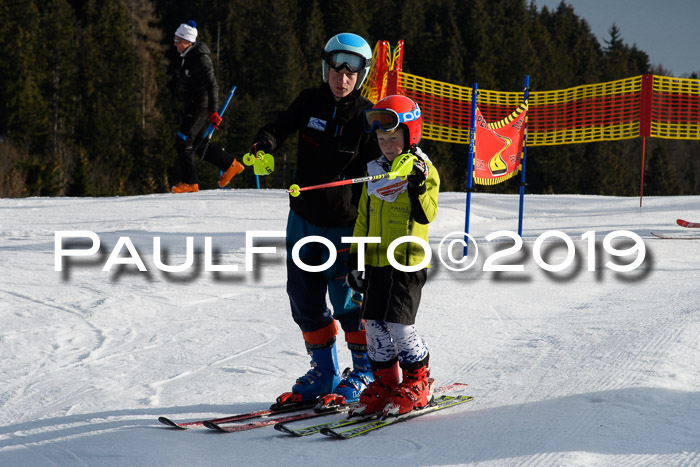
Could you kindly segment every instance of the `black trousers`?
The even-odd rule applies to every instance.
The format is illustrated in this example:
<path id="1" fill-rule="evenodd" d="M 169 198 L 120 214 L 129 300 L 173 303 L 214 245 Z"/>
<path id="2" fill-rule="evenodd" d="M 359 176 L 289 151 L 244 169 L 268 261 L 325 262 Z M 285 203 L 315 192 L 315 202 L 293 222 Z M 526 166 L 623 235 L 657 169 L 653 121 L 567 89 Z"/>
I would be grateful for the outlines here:
<path id="1" fill-rule="evenodd" d="M 363 299 L 363 318 L 401 324 L 410 325 L 414 324 L 421 298 L 423 287 L 427 279 L 427 268 L 414 272 L 403 272 L 391 266 L 379 267 L 366 266 L 365 274 L 367 285 L 367 289 Z"/>
<path id="2" fill-rule="evenodd" d="M 233 162 L 234 157 L 214 144 L 207 145 L 202 139 L 202 135 L 208 126 L 209 120 L 207 108 L 190 113 L 184 113 L 181 117 L 177 135 L 176 146 L 181 174 L 181 181 L 190 184 L 199 183 L 196 159 L 200 158 L 216 166 L 222 171 L 227 170 Z M 206 148 L 206 153 L 201 154 Z"/>

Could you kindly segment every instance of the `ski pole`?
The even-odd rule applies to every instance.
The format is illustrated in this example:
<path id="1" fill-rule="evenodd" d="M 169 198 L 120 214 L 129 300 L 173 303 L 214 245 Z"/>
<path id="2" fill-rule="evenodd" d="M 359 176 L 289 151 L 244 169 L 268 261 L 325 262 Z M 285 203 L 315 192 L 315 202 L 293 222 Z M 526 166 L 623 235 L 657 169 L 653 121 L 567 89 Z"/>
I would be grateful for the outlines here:
<path id="1" fill-rule="evenodd" d="M 293 197 L 297 197 L 303 191 L 313 190 L 366 182 L 374 181 L 386 178 L 391 180 L 397 177 L 403 179 L 411 173 L 413 169 L 413 162 L 417 157 L 409 153 L 406 153 L 392 163 L 392 171 L 385 173 L 376 175 L 372 175 L 351 179 L 342 180 L 316 185 L 304 187 L 300 187 L 296 184 L 291 185 L 287 192 Z"/>
<path id="2" fill-rule="evenodd" d="M 195 150 L 196 152 L 206 140 L 206 145 L 202 153 L 201 158 L 203 159 L 211 139 L 216 128 L 210 123 L 203 135 L 202 139 Z M 225 112 L 233 96 L 237 86 L 234 85 L 228 94 L 222 105 L 219 110 L 219 116 L 223 118 Z"/>
<path id="3" fill-rule="evenodd" d="M 272 155 L 261 150 L 254 153 L 248 153 L 243 156 L 243 161 L 246 166 L 254 165 L 254 171 L 256 175 L 268 175 L 274 171 L 274 159 Z"/>

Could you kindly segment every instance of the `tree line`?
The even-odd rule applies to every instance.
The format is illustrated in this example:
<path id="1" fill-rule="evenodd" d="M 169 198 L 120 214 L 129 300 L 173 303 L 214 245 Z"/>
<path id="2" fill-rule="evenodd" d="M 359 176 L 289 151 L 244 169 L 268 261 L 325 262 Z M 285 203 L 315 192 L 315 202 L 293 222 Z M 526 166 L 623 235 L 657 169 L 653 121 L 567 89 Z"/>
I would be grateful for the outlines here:
<path id="1" fill-rule="evenodd" d="M 328 38 L 339 32 L 356 32 L 373 45 L 379 40 L 404 41 L 404 71 L 420 76 L 468 87 L 478 81 L 480 89 L 520 91 L 524 75 L 530 74 L 532 90 L 543 91 L 608 81 L 648 73 L 670 75 L 660 64 L 652 65 L 646 52 L 624 42 L 624 33 L 611 23 L 608 39 L 601 44 L 571 6 L 563 2 L 555 9 L 539 8 L 525 0 L 357 0 L 350 2 L 307 0 L 24 0 L 20 2 L 0 1 L 0 196 L 110 196 L 165 192 L 179 180 L 174 145 L 178 114 L 177 75 L 179 59 L 171 41 L 178 24 L 193 19 L 198 23 L 199 38 L 210 47 L 222 95 L 235 84 L 238 90 L 214 140 L 238 157 L 246 153 L 255 131 L 291 102 L 301 89 L 321 83 L 320 53 Z M 636 196 L 641 175 L 642 139 L 624 141 L 528 148 L 527 191 L 531 193 L 567 193 Z M 648 139 L 644 195 L 678 195 L 699 193 L 700 181 L 699 142 Z M 463 191 L 466 183 L 466 146 L 424 140 L 420 145 L 440 169 L 443 191 Z M 275 153 L 276 171 L 260 180 L 263 187 L 287 188 L 295 160 L 295 141 L 288 141 Z M 214 188 L 218 174 L 212 166 L 200 164 L 201 187 Z M 257 185 L 251 169 L 232 180 L 232 188 L 250 188 Z M 487 192 L 516 192 L 518 176 L 510 182 L 478 189 Z"/>

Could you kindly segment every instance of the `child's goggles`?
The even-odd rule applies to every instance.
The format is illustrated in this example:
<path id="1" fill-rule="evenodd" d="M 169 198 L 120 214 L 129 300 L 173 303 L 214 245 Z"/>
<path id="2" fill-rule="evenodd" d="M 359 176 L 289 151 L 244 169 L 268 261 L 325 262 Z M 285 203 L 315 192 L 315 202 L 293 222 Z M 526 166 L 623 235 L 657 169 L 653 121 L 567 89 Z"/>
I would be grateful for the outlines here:
<path id="1" fill-rule="evenodd" d="M 350 73 L 358 73 L 371 65 L 371 60 L 353 53 L 342 51 L 325 52 L 325 50 L 322 54 L 322 59 L 332 68 L 337 71 L 341 71 L 345 67 Z"/>
<path id="2" fill-rule="evenodd" d="M 418 107 L 412 111 L 399 113 L 398 113 L 392 109 L 369 109 L 364 112 L 364 130 L 369 133 L 376 129 L 379 129 L 385 131 L 391 131 L 397 128 L 399 124 L 409 122 L 421 118 L 421 112 Z"/>

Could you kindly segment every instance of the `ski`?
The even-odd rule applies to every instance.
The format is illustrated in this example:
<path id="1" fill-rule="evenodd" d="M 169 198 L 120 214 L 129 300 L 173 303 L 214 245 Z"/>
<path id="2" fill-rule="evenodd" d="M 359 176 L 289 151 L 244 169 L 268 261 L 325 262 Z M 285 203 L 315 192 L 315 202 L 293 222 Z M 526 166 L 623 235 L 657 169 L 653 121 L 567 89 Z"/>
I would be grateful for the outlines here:
<path id="1" fill-rule="evenodd" d="M 338 430 L 327 428 L 320 429 L 321 434 L 338 439 L 347 439 L 362 435 L 390 425 L 411 419 L 440 410 L 448 408 L 473 400 L 472 396 L 451 396 L 443 395 L 433 400 L 429 405 L 422 409 L 412 411 L 406 414 L 384 419 L 379 419 L 364 423 L 342 430 Z"/>
<path id="2" fill-rule="evenodd" d="M 289 426 L 284 422 L 275 423 L 274 428 L 278 431 L 297 437 L 305 436 L 317 433 L 324 429 L 334 429 L 350 425 L 366 422 L 373 419 L 375 415 L 371 415 L 361 418 L 345 418 L 325 423 L 297 428 L 293 428 Z"/>
<path id="3" fill-rule="evenodd" d="M 352 418 L 347 418 L 314 425 L 296 428 L 286 425 L 290 422 L 279 422 L 273 426 L 278 431 L 297 437 L 305 436 L 317 433 L 324 429 L 336 429 L 341 427 L 363 423 L 373 419 L 377 416 L 374 414 L 362 417 Z M 464 383 L 451 383 L 435 389 L 433 394 L 438 394 L 453 390 L 462 389 L 468 385 Z"/>
<path id="4" fill-rule="evenodd" d="M 651 235 L 657 238 L 661 239 L 682 240 L 700 240 L 700 236 L 683 236 L 663 235 L 652 232 L 650 232 Z"/>
<path id="5" fill-rule="evenodd" d="M 230 422 L 221 422 L 217 423 L 209 421 L 204 421 L 204 426 L 217 431 L 226 433 L 249 430 L 263 427 L 280 423 L 287 423 L 295 421 L 319 417 L 334 414 L 341 413 L 348 410 L 348 406 L 336 406 L 321 412 L 309 411 L 296 414 L 272 418 L 267 418 L 246 423 L 227 425 L 222 424 Z"/>
<path id="6" fill-rule="evenodd" d="M 270 409 L 251 412 L 210 419 L 185 422 L 176 422 L 169 418 L 162 416 L 158 418 L 158 421 L 170 427 L 183 430 L 190 428 L 203 427 L 206 421 L 216 424 L 223 423 L 228 423 L 258 418 L 266 418 L 277 414 L 281 414 L 298 411 L 308 410 L 314 407 L 315 401 L 304 402 L 281 407 L 274 410 Z"/>
<path id="7" fill-rule="evenodd" d="M 692 222 L 687 221 L 682 219 L 677 219 L 676 223 L 680 226 L 690 228 L 700 228 L 700 223 Z"/>

